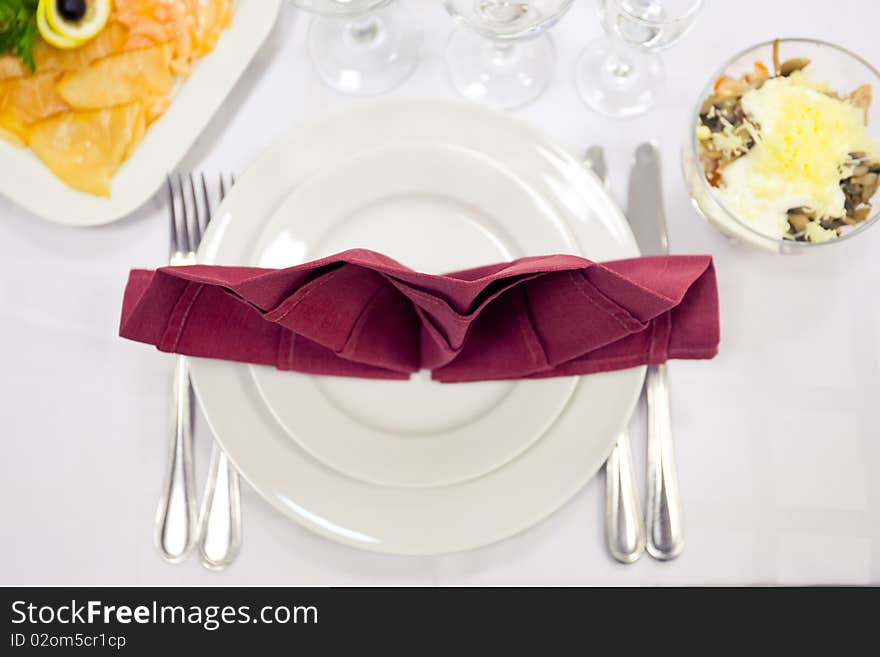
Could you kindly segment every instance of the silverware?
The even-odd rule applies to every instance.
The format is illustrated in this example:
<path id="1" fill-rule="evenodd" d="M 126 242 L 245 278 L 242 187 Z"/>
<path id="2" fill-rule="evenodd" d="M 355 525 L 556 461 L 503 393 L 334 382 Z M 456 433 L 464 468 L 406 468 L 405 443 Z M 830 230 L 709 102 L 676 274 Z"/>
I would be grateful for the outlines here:
<path id="1" fill-rule="evenodd" d="M 604 150 L 601 146 L 593 145 L 587 149 L 585 157 L 585 163 L 598 177 L 604 186 L 608 187 L 607 172 L 607 166 L 604 154 Z"/>
<path id="2" fill-rule="evenodd" d="M 645 548 L 646 537 L 644 524 L 640 506 L 628 430 L 624 429 L 606 462 L 605 468 L 606 484 L 606 503 L 605 516 L 606 540 L 610 552 L 615 559 L 623 563 L 632 563 L 639 559 Z M 586 163 L 597 175 L 603 183 L 607 186 L 607 170 L 603 149 L 598 146 L 591 146 L 586 152 Z"/>
<path id="3" fill-rule="evenodd" d="M 192 393 L 187 357 L 177 356 L 173 389 L 174 429 L 170 446 L 165 479 L 157 511 L 155 533 L 156 544 L 163 558 L 173 564 L 185 560 L 197 541 L 201 562 L 210 569 L 221 570 L 235 559 L 240 549 L 241 535 L 240 492 L 238 474 L 215 440 L 212 449 L 211 463 L 200 509 L 197 514 L 192 451 Z M 169 200 L 171 247 L 170 265 L 177 266 L 196 264 L 196 252 L 204 232 L 211 220 L 211 202 L 204 174 L 200 178 L 201 200 L 197 193 L 194 175 L 178 175 L 176 181 L 169 175 L 167 181 Z M 220 197 L 225 196 L 227 182 L 220 176 Z"/>
<path id="4" fill-rule="evenodd" d="M 648 419 L 647 478 L 648 485 L 646 519 L 648 552 L 657 560 L 670 560 L 680 556 L 684 546 L 683 522 L 673 446 L 667 369 L 665 365 L 648 365 L 645 384 Z M 668 244 L 663 206 L 662 183 L 659 151 L 654 144 L 644 143 L 636 149 L 635 158 L 630 174 L 627 216 L 643 255 L 662 255 L 668 253 Z"/>
<path id="5" fill-rule="evenodd" d="M 199 518 L 198 542 L 200 561 L 207 568 L 213 570 L 222 570 L 235 560 L 240 550 L 242 528 L 241 519 L 239 475 L 223 450 L 215 440 L 212 447 L 211 463 L 203 494 Z M 201 177 L 202 191 L 207 223 L 212 219 L 210 200 L 204 176 Z M 220 201 L 225 197 L 227 184 L 222 174 L 220 180 Z M 230 187 L 234 182 L 234 177 L 230 177 Z"/>
<path id="6" fill-rule="evenodd" d="M 187 557 L 193 545 L 196 525 L 196 503 L 192 454 L 192 415 L 191 410 L 192 396 L 187 359 L 183 356 L 177 356 L 173 384 L 173 412 L 174 422 L 165 478 L 156 516 L 155 540 L 160 553 L 165 560 L 174 563 L 181 561 Z M 172 177 L 167 178 L 170 220 L 170 265 L 177 266 L 196 264 L 195 252 L 201 237 L 193 179 L 189 179 L 191 194 L 191 211 L 186 203 L 184 178 L 180 175 L 177 182 L 180 197 L 176 199 Z"/>

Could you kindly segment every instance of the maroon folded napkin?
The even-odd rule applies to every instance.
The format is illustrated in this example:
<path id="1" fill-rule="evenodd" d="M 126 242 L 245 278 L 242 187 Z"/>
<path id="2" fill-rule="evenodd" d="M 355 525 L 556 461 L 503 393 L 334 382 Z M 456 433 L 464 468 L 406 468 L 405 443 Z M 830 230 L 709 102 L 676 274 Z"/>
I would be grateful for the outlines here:
<path id="1" fill-rule="evenodd" d="M 661 256 L 600 263 L 569 255 L 531 257 L 445 275 L 420 274 L 379 253 L 357 249 L 282 270 L 201 265 L 132 271 L 124 295 L 120 336 L 154 345 L 162 351 L 267 365 L 313 374 L 403 379 L 422 368 L 430 369 L 435 380 L 448 382 L 577 375 L 662 363 L 671 358 L 702 359 L 715 357 L 720 336 L 715 272 L 710 256 Z"/>

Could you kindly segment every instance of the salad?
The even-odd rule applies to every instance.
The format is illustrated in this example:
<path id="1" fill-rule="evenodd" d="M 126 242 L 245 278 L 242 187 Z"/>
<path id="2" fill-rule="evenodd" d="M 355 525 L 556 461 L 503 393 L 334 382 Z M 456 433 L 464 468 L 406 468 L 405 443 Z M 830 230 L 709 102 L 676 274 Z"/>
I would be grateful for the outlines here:
<path id="1" fill-rule="evenodd" d="M 873 89 L 866 84 L 848 93 L 836 91 L 827 82 L 811 76 L 809 58 L 794 58 L 780 62 L 778 41 L 774 43 L 772 71 L 759 60 L 750 71 L 740 77 L 720 76 L 711 93 L 702 103 L 696 128 L 697 150 L 705 177 L 722 204 L 744 224 L 765 235 L 779 239 L 820 242 L 836 239 L 846 227 L 858 225 L 872 214 L 871 200 L 880 185 L 880 144 L 869 136 L 867 124 Z"/>

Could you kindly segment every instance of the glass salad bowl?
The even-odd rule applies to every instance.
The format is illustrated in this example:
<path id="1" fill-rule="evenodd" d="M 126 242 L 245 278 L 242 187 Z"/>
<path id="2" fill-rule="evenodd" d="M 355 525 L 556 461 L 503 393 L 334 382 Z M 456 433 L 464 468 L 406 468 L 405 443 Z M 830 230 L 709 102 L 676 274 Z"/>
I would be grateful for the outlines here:
<path id="1" fill-rule="evenodd" d="M 682 150 L 683 173 L 694 205 L 699 213 L 726 236 L 762 250 L 784 254 L 801 253 L 850 239 L 862 233 L 880 218 L 880 192 L 873 196 L 870 209 L 865 205 L 858 207 L 859 218 L 840 226 L 841 220 L 834 222 L 824 218 L 820 223 L 838 235 L 831 240 L 828 230 L 818 231 L 828 241 L 801 241 L 811 239 L 795 232 L 802 217 L 789 218 L 789 234 L 782 236 L 770 234 L 734 211 L 722 190 L 710 183 L 707 171 L 712 166 L 702 159 L 697 128 L 707 116 L 707 109 L 715 116 L 710 97 L 717 97 L 718 89 L 727 84 L 737 84 L 745 76 L 773 75 L 778 65 L 778 72 L 802 66 L 805 58 L 810 60 L 804 71 L 813 81 L 827 83 L 829 91 L 846 95 L 867 84 L 880 95 L 880 72 L 862 58 L 837 45 L 811 39 L 790 38 L 765 42 L 737 54 L 720 68 L 701 91 L 688 121 L 686 136 Z M 880 146 L 880 98 L 876 98 L 865 110 L 868 135 Z M 880 148 L 874 152 L 868 175 L 876 182 L 875 164 L 880 160 Z M 722 169 L 721 178 L 715 177 L 716 185 L 725 186 Z M 802 208 L 790 208 L 787 215 L 797 214 Z M 863 166 L 854 172 L 861 177 Z M 841 189 L 852 191 L 852 187 L 844 187 L 841 180 Z M 756 62 L 762 62 L 766 68 L 756 67 Z M 751 139 L 748 148 L 753 148 L 755 139 Z M 774 47 L 779 48 L 774 59 Z"/>

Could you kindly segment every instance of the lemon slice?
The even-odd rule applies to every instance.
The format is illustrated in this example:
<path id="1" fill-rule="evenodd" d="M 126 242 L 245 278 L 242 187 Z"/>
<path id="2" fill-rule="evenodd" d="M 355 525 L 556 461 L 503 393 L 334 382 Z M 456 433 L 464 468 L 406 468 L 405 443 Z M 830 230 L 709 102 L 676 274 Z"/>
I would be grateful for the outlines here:
<path id="1" fill-rule="evenodd" d="M 64 18 L 58 10 L 58 2 L 51 0 L 39 0 L 44 10 L 48 24 L 56 34 L 81 44 L 96 36 L 105 26 L 110 16 L 112 5 L 111 0 L 86 0 L 86 9 L 85 14 L 81 19 L 74 21 Z"/>
<path id="2" fill-rule="evenodd" d="M 60 49 L 71 49 L 82 45 L 82 42 L 76 40 L 65 36 L 55 31 L 48 23 L 47 16 L 46 6 L 50 4 L 54 4 L 54 0 L 40 0 L 37 11 L 36 17 L 38 30 L 43 39 L 50 44 Z"/>

